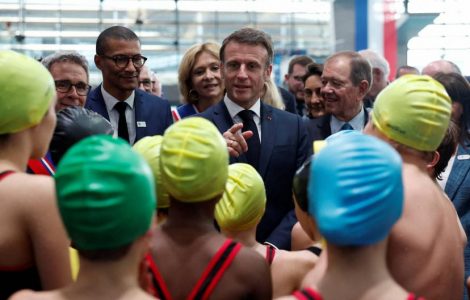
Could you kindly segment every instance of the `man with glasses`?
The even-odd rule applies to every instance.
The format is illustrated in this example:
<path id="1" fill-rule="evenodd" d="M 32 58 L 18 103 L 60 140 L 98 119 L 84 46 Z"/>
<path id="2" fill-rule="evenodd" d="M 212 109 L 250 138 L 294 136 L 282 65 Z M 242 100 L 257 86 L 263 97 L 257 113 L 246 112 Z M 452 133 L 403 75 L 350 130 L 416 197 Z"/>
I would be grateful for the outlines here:
<path id="1" fill-rule="evenodd" d="M 41 62 L 49 71 L 54 79 L 57 95 L 57 100 L 55 108 L 57 113 L 65 108 L 75 106 L 84 107 L 89 90 L 90 92 L 88 62 L 84 56 L 74 51 L 59 51 L 42 59 Z M 48 175 L 54 175 L 55 171 L 55 165 L 50 154 L 49 150 L 44 158 L 36 159 L 29 159 L 27 167 L 27 172 L 31 174 Z"/>
<path id="2" fill-rule="evenodd" d="M 306 115 L 307 111 L 305 106 L 304 95 L 304 86 L 303 77 L 306 73 L 306 66 L 309 64 L 314 62 L 313 59 L 308 56 L 303 55 L 294 57 L 289 63 L 288 72 L 285 76 L 285 81 L 287 85 L 288 91 L 295 96 L 297 113 L 301 116 Z"/>
<path id="3" fill-rule="evenodd" d="M 90 89 L 88 63 L 85 57 L 74 51 L 60 51 L 45 57 L 42 61 L 43 65 L 48 69 L 54 79 L 57 93 L 56 112 L 70 106 L 79 106 L 83 107 L 85 105 L 86 97 Z"/>
<path id="4" fill-rule="evenodd" d="M 96 43 L 96 53 L 94 59 L 97 68 L 102 72 L 103 80 L 102 84 L 90 92 L 87 99 L 86 107 L 100 114 L 110 121 L 115 131 L 114 135 L 123 138 L 131 144 L 146 136 L 161 135 L 172 122 L 169 102 L 139 90 L 139 75 L 147 59 L 141 55 L 141 47 L 140 40 L 134 32 L 124 26 L 114 26 L 104 30 L 99 36 Z"/>
<path id="5" fill-rule="evenodd" d="M 143 90 L 151 94 L 152 90 L 153 83 L 151 79 L 151 75 L 149 70 L 147 66 L 144 65 L 141 69 L 141 71 L 139 75 L 139 89 Z"/>

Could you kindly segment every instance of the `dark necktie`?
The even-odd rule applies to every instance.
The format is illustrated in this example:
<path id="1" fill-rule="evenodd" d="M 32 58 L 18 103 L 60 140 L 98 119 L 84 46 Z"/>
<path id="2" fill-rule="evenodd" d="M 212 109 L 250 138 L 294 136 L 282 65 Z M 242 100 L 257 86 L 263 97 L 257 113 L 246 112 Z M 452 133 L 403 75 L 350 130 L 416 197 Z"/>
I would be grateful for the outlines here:
<path id="1" fill-rule="evenodd" d="M 238 115 L 243 121 L 243 127 L 242 131 L 244 132 L 250 130 L 253 132 L 253 136 L 247 140 L 248 147 L 248 151 L 245 153 L 248 163 L 258 170 L 260 153 L 261 148 L 259 136 L 257 127 L 253 119 L 254 112 L 248 110 L 243 110 L 238 113 Z"/>
<path id="2" fill-rule="evenodd" d="M 350 124 L 346 122 L 347 123 L 345 123 L 341 126 L 340 131 L 347 130 L 353 130 L 353 128 Z"/>
<path id="3" fill-rule="evenodd" d="M 115 109 L 119 112 L 118 129 L 118 136 L 129 142 L 129 136 L 126 118 L 125 113 L 127 105 L 126 102 L 119 102 L 115 105 Z"/>

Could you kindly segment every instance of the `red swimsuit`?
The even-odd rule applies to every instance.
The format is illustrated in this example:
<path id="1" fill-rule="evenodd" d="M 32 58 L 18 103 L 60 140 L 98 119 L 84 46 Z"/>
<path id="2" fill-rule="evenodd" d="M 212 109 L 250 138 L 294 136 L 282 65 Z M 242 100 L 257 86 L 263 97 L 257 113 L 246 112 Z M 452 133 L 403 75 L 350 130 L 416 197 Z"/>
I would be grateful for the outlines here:
<path id="1" fill-rule="evenodd" d="M 211 260 L 204 271 L 202 275 L 190 293 L 187 298 L 189 300 L 198 299 L 208 299 L 225 272 L 232 262 L 241 248 L 241 244 L 228 239 L 224 243 Z M 157 298 L 164 300 L 170 300 L 172 298 L 161 274 L 152 258 L 151 254 L 147 254 L 145 259 L 151 271 L 154 294 Z"/>

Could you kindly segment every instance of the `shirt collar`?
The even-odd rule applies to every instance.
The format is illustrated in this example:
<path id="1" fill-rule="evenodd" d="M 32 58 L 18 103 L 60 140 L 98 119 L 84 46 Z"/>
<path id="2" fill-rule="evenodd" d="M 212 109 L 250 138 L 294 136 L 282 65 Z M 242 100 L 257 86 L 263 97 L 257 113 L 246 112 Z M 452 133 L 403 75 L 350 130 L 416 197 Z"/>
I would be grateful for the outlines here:
<path id="1" fill-rule="evenodd" d="M 237 116 L 240 111 L 244 110 L 246 109 L 242 107 L 237 104 L 225 95 L 224 100 L 223 100 L 225 104 L 232 119 L 236 116 Z M 255 114 L 258 118 L 262 118 L 260 116 L 261 103 L 260 105 L 260 99 L 259 99 L 248 109 L 255 113 Z"/>
<path id="2" fill-rule="evenodd" d="M 362 131 L 362 130 L 364 126 L 365 116 L 363 107 L 361 107 L 361 109 L 357 115 L 354 118 L 347 122 L 339 120 L 333 115 L 331 115 L 331 119 L 330 124 L 331 132 L 334 133 L 338 132 L 345 123 L 349 123 L 353 128 L 355 130 Z"/>
<path id="3" fill-rule="evenodd" d="M 118 102 L 122 102 L 120 101 L 110 94 L 105 90 L 103 84 L 101 86 L 101 90 L 105 104 L 109 112 L 110 111 L 111 111 Z M 126 100 L 123 101 L 125 102 L 129 105 L 131 109 L 133 109 L 135 96 L 135 89 Z"/>

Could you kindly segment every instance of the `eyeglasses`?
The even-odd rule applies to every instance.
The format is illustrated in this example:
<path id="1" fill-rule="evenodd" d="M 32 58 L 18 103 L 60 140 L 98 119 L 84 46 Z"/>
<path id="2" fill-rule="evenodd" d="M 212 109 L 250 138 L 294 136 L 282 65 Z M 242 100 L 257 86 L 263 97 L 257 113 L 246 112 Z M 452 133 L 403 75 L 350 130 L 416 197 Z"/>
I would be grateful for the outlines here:
<path id="1" fill-rule="evenodd" d="M 55 83 L 56 90 L 63 93 L 67 93 L 70 91 L 72 87 L 75 87 L 75 89 L 78 95 L 85 96 L 87 95 L 89 90 L 90 90 L 91 86 L 83 82 L 79 82 L 75 84 L 72 84 L 70 80 L 56 80 Z"/>
<path id="2" fill-rule="evenodd" d="M 116 55 L 111 57 L 109 56 L 103 55 L 99 55 L 101 56 L 108 59 L 113 60 L 116 66 L 120 68 L 124 68 L 128 65 L 129 61 L 130 60 L 131 60 L 135 68 L 139 68 L 143 66 L 146 62 L 147 58 L 138 54 L 133 56 L 121 55 Z"/>
<path id="3" fill-rule="evenodd" d="M 152 81 L 148 79 L 144 79 L 144 80 L 139 81 L 139 85 L 141 84 L 146 87 L 151 87 L 151 86 L 153 82 L 154 81 Z"/>

